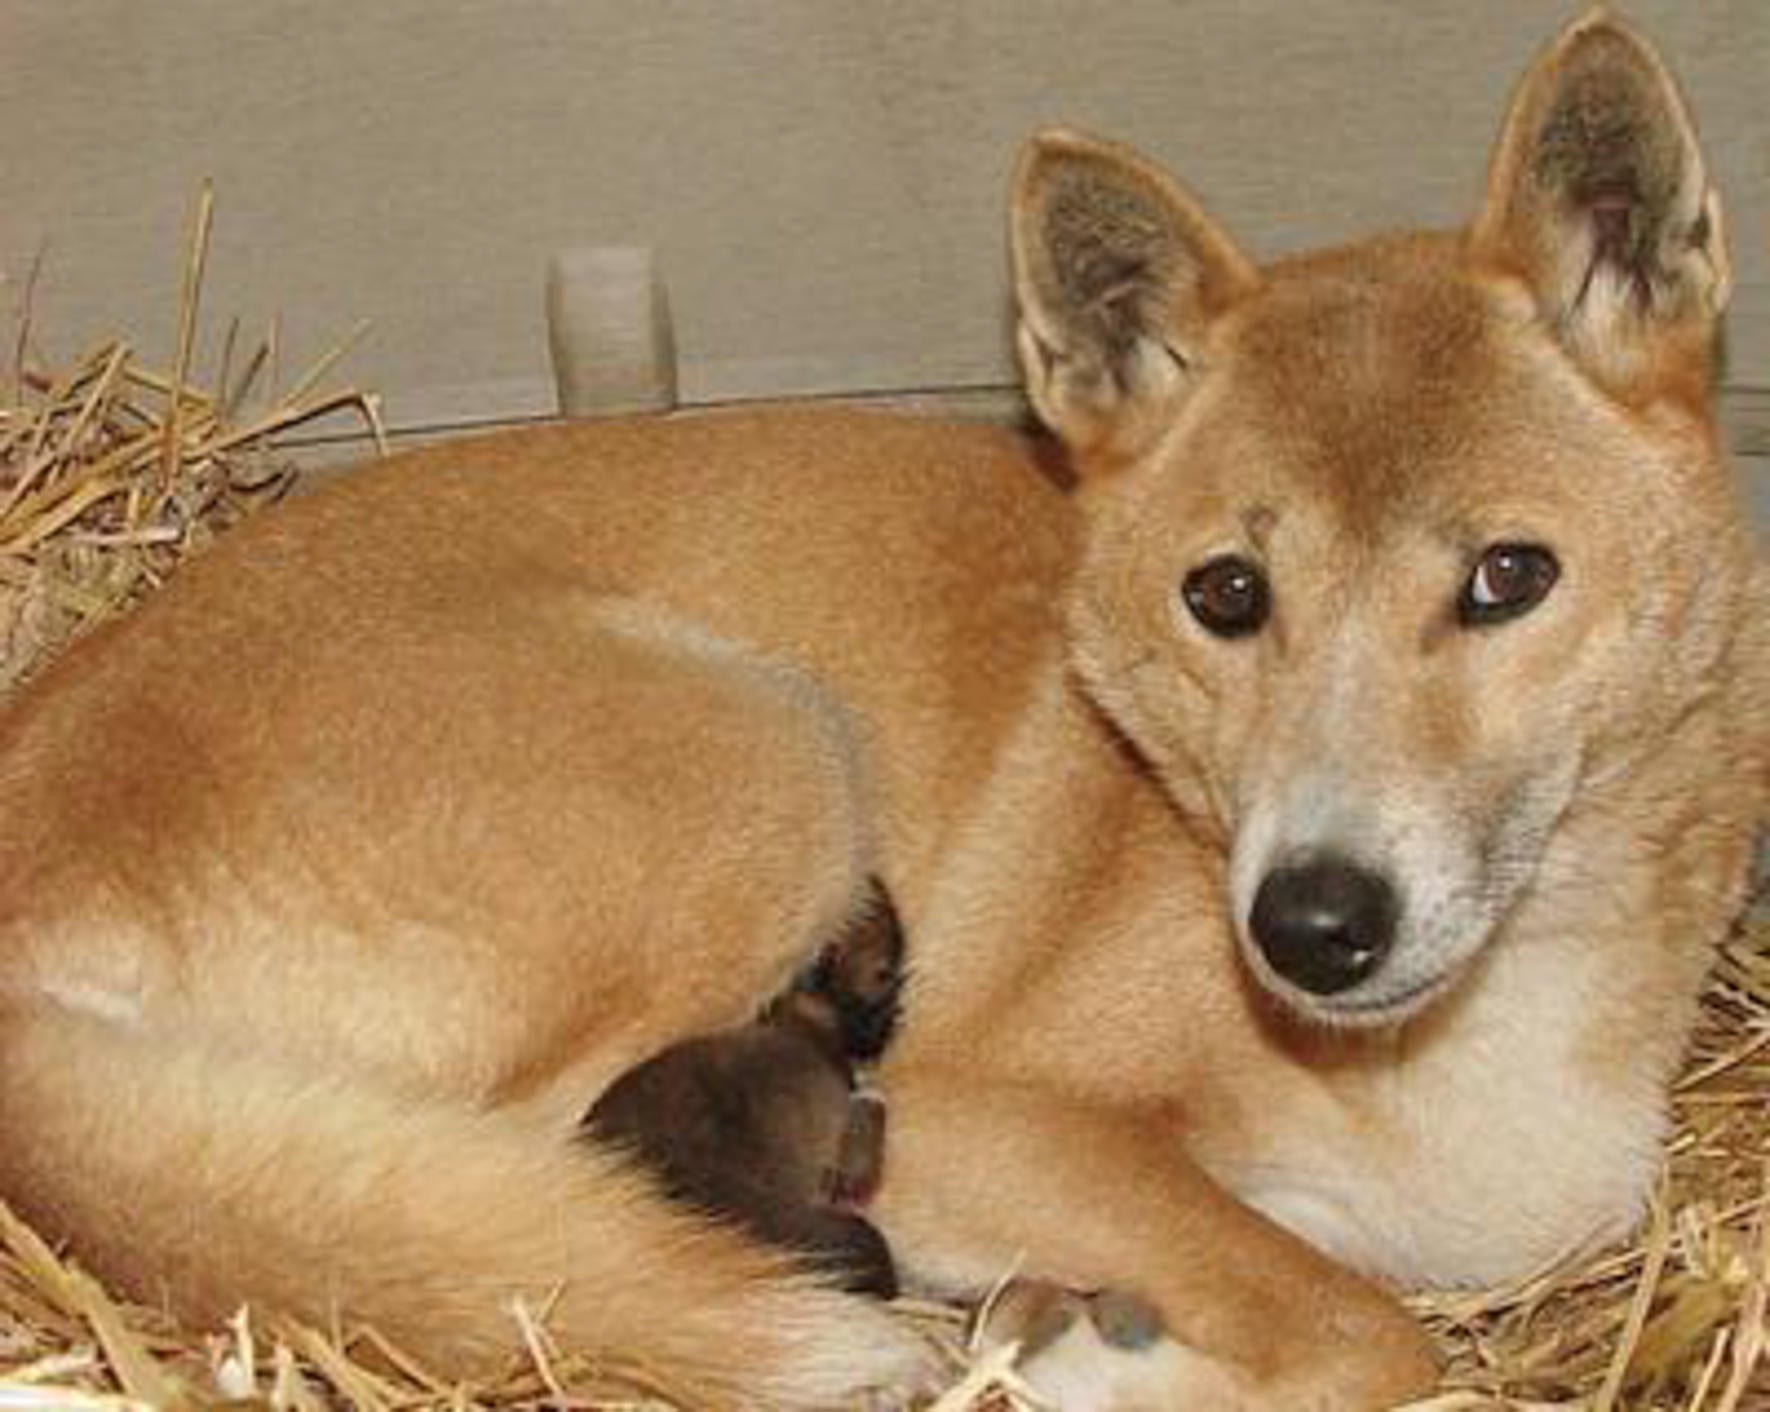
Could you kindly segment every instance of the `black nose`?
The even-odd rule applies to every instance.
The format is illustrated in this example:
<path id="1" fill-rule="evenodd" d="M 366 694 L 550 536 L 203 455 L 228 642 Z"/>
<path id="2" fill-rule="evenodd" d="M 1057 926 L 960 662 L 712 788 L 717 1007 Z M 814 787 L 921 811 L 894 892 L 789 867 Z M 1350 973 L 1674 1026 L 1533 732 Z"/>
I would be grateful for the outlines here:
<path id="1" fill-rule="evenodd" d="M 1258 889 L 1249 923 L 1253 937 L 1276 972 L 1312 995 L 1330 995 L 1347 989 L 1374 973 L 1392 946 L 1398 910 L 1394 890 L 1383 877 L 1338 858 L 1322 856 L 1300 864 L 1282 867 L 1268 874 Z"/>

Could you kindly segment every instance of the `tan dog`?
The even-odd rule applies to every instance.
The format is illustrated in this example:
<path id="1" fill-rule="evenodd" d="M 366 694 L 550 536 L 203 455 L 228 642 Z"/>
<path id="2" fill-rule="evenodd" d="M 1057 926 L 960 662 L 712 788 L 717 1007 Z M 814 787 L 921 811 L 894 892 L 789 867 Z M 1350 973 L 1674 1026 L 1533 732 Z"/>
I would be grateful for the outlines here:
<path id="1" fill-rule="evenodd" d="M 917 1283 L 972 1293 L 1012 1265 L 1065 1286 L 1130 1290 L 1171 1335 L 1135 1349 L 1059 1337 L 1030 1369 L 1067 1407 L 1370 1408 L 1430 1382 L 1425 1341 L 1381 1284 L 1496 1279 L 1629 1226 L 1654 1170 L 1663 1106 L 1712 944 L 1736 909 L 1769 775 L 1770 597 L 1710 419 L 1710 351 L 1728 282 L 1720 212 L 1680 98 L 1650 50 L 1605 18 L 1572 27 L 1525 78 L 1468 233 L 1388 239 L 1256 269 L 1180 187 L 1128 151 L 1059 133 L 1032 145 L 1013 198 L 1024 356 L 1033 400 L 1071 447 L 1081 490 L 1060 494 L 1013 434 L 821 411 L 546 429 L 414 453 L 266 516 L 225 541 L 129 622 L 88 639 L 10 708 L 0 740 L 0 1192 L 108 1276 L 206 1318 L 246 1296 L 308 1317 L 360 1313 L 443 1368 L 482 1364 L 515 1344 L 510 1299 L 547 1300 L 564 1344 L 665 1375 L 688 1400 L 725 1407 L 817 1407 L 921 1377 L 921 1349 L 878 1305 L 810 1285 L 770 1253 L 665 1202 L 641 1176 L 571 1139 L 578 1115 L 615 1074 L 680 1037 L 741 1021 L 852 911 L 875 870 L 898 899 L 916 965 L 903 1028 L 884 1067 L 893 1127 L 876 1217 Z"/>

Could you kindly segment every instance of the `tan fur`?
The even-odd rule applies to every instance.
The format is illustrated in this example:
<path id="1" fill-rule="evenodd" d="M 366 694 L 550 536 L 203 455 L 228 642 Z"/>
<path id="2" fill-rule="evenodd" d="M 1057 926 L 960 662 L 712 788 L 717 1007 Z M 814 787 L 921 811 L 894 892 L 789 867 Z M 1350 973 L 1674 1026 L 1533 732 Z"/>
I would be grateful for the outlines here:
<path id="1" fill-rule="evenodd" d="M 1171 1335 L 1149 1350 L 1062 1338 L 1039 1361 L 1069 1407 L 1369 1408 L 1426 1384 L 1425 1341 L 1380 1285 L 1510 1276 L 1633 1221 L 1655 1164 L 1663 1098 L 1712 944 L 1735 911 L 1770 783 L 1770 596 L 1702 392 L 1725 283 L 1719 217 L 1683 107 L 1648 49 L 1609 20 L 1566 34 L 1526 78 L 1469 234 L 1385 240 L 1255 270 L 1182 189 L 1121 149 L 1062 133 L 1038 141 L 1017 178 L 1015 235 L 1030 390 L 1075 452 L 1081 490 L 1059 493 L 1016 435 L 818 410 L 549 429 L 431 448 L 370 470 L 239 530 L 126 623 L 79 646 L 0 720 L 0 1193 L 114 1279 L 208 1317 L 248 1295 L 318 1320 L 337 1307 L 373 1318 L 440 1366 L 466 1367 L 515 1342 L 506 1302 L 565 1282 L 553 1324 L 563 1342 L 659 1369 L 692 1400 L 716 1406 L 833 1406 L 867 1383 L 913 1384 L 922 1354 L 873 1307 L 792 1281 L 775 1259 L 665 1206 L 640 1177 L 569 1141 L 577 1116 L 615 1074 L 677 1038 L 742 1021 L 882 874 L 903 915 L 912 964 L 904 1027 L 882 1073 L 893 1114 L 877 1217 L 910 1277 L 946 1292 L 976 1292 L 1005 1270 L 1147 1299 Z M 1326 846 L 1392 875 L 1404 902 L 1383 967 L 1338 997 L 1307 994 L 1267 967 L 1247 922 L 1262 877 L 1286 857 Z M 1546 542 L 1562 578 L 1530 614 L 1474 630 L 1452 608 L 1486 545 Z M 1201 631 L 1177 593 L 1192 568 L 1228 550 L 1258 560 L 1272 581 L 1272 621 L 1234 642 Z M 1642 145 L 1582 166 L 1582 123 L 1557 120 L 1570 84 Z"/>

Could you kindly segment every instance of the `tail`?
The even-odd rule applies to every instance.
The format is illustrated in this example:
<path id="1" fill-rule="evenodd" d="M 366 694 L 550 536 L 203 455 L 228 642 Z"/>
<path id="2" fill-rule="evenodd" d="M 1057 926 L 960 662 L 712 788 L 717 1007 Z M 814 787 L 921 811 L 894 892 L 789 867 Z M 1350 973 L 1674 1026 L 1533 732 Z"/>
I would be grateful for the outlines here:
<path id="1" fill-rule="evenodd" d="M 805 1409 L 851 1405 L 869 1390 L 899 1398 L 919 1383 L 928 1355 L 920 1340 L 883 1310 L 792 1273 L 781 1258 L 668 1205 L 614 1159 L 522 1118 L 292 1074 L 260 1058 L 73 1014 L 0 1013 L 0 1194 L 48 1234 L 66 1238 L 83 1264 L 147 1300 L 167 1295 L 186 1318 L 217 1320 L 245 1301 L 323 1325 L 340 1311 L 367 1321 L 436 1369 L 462 1376 L 500 1365 L 520 1346 L 512 1299 L 551 1311 L 547 1325 L 562 1347 L 643 1377 L 689 1407 Z"/>

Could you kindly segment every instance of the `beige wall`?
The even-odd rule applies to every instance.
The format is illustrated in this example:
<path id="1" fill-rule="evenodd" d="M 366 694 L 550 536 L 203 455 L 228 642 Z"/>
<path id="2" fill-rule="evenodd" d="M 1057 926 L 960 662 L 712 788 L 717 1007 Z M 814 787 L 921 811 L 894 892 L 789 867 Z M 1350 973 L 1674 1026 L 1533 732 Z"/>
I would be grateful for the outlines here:
<path id="1" fill-rule="evenodd" d="M 220 211 L 207 302 L 213 314 L 284 315 L 292 357 L 315 352 L 361 315 L 376 323 L 352 370 L 385 391 L 396 423 L 423 424 L 544 412 L 552 405 L 539 291 L 547 254 L 575 243 L 655 244 L 670 286 L 685 399 L 997 383 L 1010 377 L 1002 339 L 1001 190 L 1017 141 L 1036 124 L 1060 119 L 1132 140 L 1171 164 L 1255 250 L 1268 253 L 1387 225 L 1454 222 L 1469 210 L 1507 87 L 1534 48 L 1573 8 L 1538 0 L 749 0 L 0 0 L 0 265 L 17 279 L 40 246 L 48 256 L 36 321 L 52 351 L 133 329 L 163 350 L 172 322 L 185 209 L 200 177 L 215 177 Z M 1763 0 L 1635 0 L 1627 7 L 1663 44 L 1688 82 L 1731 208 L 1740 279 L 1732 380 L 1770 388 L 1770 4 Z"/>

